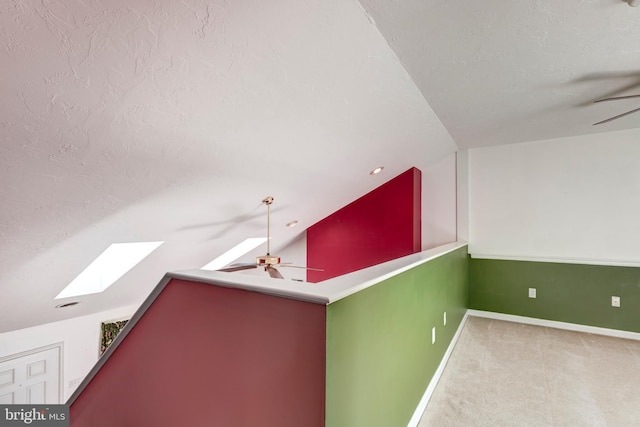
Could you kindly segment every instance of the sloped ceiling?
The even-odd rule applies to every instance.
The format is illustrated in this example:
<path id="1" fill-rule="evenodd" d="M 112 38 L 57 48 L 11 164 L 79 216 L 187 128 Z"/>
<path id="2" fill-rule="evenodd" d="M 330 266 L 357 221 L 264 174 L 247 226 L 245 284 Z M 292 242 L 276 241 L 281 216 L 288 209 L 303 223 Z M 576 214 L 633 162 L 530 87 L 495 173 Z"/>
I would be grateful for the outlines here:
<path id="1" fill-rule="evenodd" d="M 297 239 L 303 229 L 412 166 L 425 169 L 457 149 L 639 127 L 640 113 L 597 128 L 590 124 L 640 105 L 640 100 L 592 105 L 594 98 L 639 92 L 640 8 L 631 8 L 619 0 L 584 0 L 517 2 L 342 0 L 204 1 L 134 0 L 52 1 L 14 0 L 0 3 L 0 332 L 141 302 L 166 271 L 199 268 L 245 238 L 264 236 L 263 196 L 274 195 L 272 230 L 274 252 Z M 80 306 L 56 311 L 54 296 L 113 242 L 160 241 L 166 243 L 104 293 L 82 297 Z M 368 171 L 383 164 L 385 173 L 371 177 Z M 300 227 L 287 230 L 283 224 L 296 218 Z"/>
<path id="2" fill-rule="evenodd" d="M 640 98 L 595 104 L 594 99 L 640 93 L 640 8 L 629 7 L 624 0 L 562 0 L 509 1 L 413 0 L 394 1 L 382 0 L 361 0 L 364 6 L 431 106 L 461 148 L 514 143 L 613 131 L 640 127 L 640 112 L 603 125 L 593 126 L 596 122 L 640 107 Z"/>
<path id="3" fill-rule="evenodd" d="M 166 271 L 199 268 L 244 239 L 265 235 L 264 196 L 274 195 L 272 241 L 275 250 L 287 244 L 311 224 L 410 167 L 424 168 L 456 150 L 456 145 L 357 1 L 289 0 L 268 1 L 119 1 L 11 1 L 0 5 L 0 201 L 0 332 L 141 302 Z M 104 293 L 82 297 L 80 306 L 56 311 L 56 294 L 113 242 L 161 241 L 166 243 Z M 372 177 L 368 171 L 383 163 L 386 173 Z M 289 220 L 300 220 L 299 228 L 284 228 Z"/>

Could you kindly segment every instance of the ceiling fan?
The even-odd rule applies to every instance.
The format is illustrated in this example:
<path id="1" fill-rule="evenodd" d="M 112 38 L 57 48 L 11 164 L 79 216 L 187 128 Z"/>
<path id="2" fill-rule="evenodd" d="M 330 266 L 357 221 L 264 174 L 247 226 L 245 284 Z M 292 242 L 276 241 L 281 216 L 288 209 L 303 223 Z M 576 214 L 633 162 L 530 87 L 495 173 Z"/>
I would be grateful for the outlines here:
<path id="1" fill-rule="evenodd" d="M 281 273 L 275 267 L 286 267 L 299 268 L 317 271 L 324 271 L 321 269 L 297 266 L 296 266 L 281 262 L 281 258 L 270 254 L 270 207 L 274 200 L 274 198 L 270 196 L 263 198 L 262 203 L 267 206 L 267 251 L 266 255 L 256 257 L 256 263 L 246 263 L 232 264 L 228 267 L 217 270 L 217 271 L 230 272 L 253 269 L 259 267 L 263 267 L 266 272 L 273 278 L 284 279 Z"/>
<path id="2" fill-rule="evenodd" d="M 636 112 L 640 111 L 640 108 L 637 108 L 630 111 L 617 115 L 601 121 L 593 124 L 594 126 L 606 123 L 618 119 Z M 636 98 L 640 97 L 640 95 L 626 95 L 628 96 L 623 96 L 611 97 L 600 99 L 593 102 L 596 103 L 607 101 L 611 101 L 625 99 Z"/>

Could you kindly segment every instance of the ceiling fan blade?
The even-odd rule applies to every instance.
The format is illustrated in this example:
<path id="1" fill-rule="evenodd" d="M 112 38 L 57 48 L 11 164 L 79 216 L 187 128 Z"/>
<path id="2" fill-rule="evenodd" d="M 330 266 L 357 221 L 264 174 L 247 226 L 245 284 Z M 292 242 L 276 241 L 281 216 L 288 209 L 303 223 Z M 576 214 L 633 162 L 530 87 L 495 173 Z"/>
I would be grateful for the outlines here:
<path id="1" fill-rule="evenodd" d="M 632 95 L 622 96 L 611 97 L 595 100 L 594 103 L 616 100 L 625 99 L 635 98 L 640 97 L 640 94 L 636 95 Z"/>
<path id="2" fill-rule="evenodd" d="M 237 271 L 253 269 L 253 268 L 257 268 L 257 264 L 234 264 L 232 266 L 216 270 L 216 271 L 229 272 L 233 272 Z"/>
<path id="3" fill-rule="evenodd" d="M 599 122 L 593 124 L 594 126 L 597 125 L 606 123 L 618 119 L 636 112 L 640 111 L 640 107 L 636 109 L 632 110 L 615 116 Z"/>
<path id="4" fill-rule="evenodd" d="M 269 274 L 271 278 L 284 279 L 284 278 L 275 267 L 268 266 L 264 268 Z"/>

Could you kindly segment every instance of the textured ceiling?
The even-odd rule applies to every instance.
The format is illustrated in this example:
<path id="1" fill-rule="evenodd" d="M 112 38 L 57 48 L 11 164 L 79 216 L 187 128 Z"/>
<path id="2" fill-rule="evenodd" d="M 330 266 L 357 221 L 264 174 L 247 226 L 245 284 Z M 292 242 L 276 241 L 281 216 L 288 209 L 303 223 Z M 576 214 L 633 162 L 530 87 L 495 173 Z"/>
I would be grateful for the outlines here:
<path id="1" fill-rule="evenodd" d="M 396 1 L 380 0 L 361 0 L 364 6 L 433 109 L 461 148 L 522 142 L 640 127 L 640 113 L 598 126 L 592 124 L 640 106 L 640 99 L 593 104 L 594 99 L 640 92 L 640 8 L 631 8 L 622 0 L 562 0 L 511 1 L 411 0 Z"/>
<path id="2" fill-rule="evenodd" d="M 456 150 L 455 144 L 357 1 L 291 0 L 263 1 L 127 1 L 13 1 L 0 4 L 0 277 L 0 332 L 141 302 L 166 271 L 199 268 L 245 238 L 265 235 L 263 197 L 274 195 L 273 217 L 273 249 L 286 245 L 311 224 L 410 167 L 424 168 Z M 165 244 L 104 293 L 83 297 L 80 306 L 56 311 L 53 297 L 113 242 L 165 240 Z M 382 163 L 386 173 L 371 178 L 367 172 Z M 296 218 L 300 227 L 288 230 L 283 225 Z"/>
<path id="3" fill-rule="evenodd" d="M 640 8 L 634 9 L 619 0 L 509 2 L 492 0 L 482 2 L 357 0 L 187 1 L 152 0 L 56 1 L 13 0 L 0 4 L 0 332 L 141 302 L 166 271 L 199 268 L 244 239 L 264 235 L 264 209 L 259 200 L 268 195 L 276 196 L 272 218 L 273 251 L 296 242 L 303 229 L 411 166 L 425 169 L 460 147 L 502 144 L 639 127 L 640 113 L 596 128 L 591 123 L 640 106 L 640 100 L 594 105 L 590 102 L 602 96 L 640 92 Z M 68 310 L 55 310 L 53 297 L 113 242 L 165 240 L 162 246 L 104 293 L 80 298 L 83 303 Z M 369 169 L 384 163 L 386 173 L 370 177 Z M 300 227 L 288 230 L 283 225 L 296 218 Z"/>

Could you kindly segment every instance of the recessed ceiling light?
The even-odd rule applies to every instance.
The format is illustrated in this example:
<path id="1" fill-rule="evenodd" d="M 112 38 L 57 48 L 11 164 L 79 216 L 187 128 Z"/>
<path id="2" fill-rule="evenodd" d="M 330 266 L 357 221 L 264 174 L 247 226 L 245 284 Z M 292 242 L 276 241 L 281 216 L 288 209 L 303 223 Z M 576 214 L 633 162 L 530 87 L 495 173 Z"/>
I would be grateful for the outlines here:
<path id="1" fill-rule="evenodd" d="M 65 304 L 60 304 L 54 307 L 57 308 L 65 308 L 69 307 L 74 306 L 80 303 L 79 301 L 72 301 L 74 302 L 63 303 Z"/>
<path id="2" fill-rule="evenodd" d="M 148 242 L 120 243 L 112 244 L 68 285 L 54 298 L 58 299 L 72 297 L 102 292 L 110 286 L 163 243 L 164 242 Z"/>
<path id="3" fill-rule="evenodd" d="M 261 237 L 259 238 L 247 238 L 242 242 L 221 255 L 200 269 L 207 270 L 217 270 L 227 265 L 267 241 L 267 237 Z"/>
<path id="4" fill-rule="evenodd" d="M 374 175 L 380 173 L 385 168 L 382 166 L 376 168 L 371 171 L 370 170 L 370 175 Z"/>
<path id="5" fill-rule="evenodd" d="M 291 228 L 296 226 L 297 224 L 298 226 L 298 222 L 299 221 L 296 220 L 292 221 L 286 224 L 287 227 Z"/>

